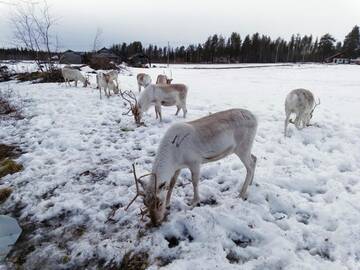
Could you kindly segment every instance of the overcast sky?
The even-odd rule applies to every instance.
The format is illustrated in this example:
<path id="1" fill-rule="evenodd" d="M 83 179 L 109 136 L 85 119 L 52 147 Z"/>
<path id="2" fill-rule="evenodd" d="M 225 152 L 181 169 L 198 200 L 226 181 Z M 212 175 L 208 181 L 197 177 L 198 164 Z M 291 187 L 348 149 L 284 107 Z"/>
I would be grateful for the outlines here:
<path id="1" fill-rule="evenodd" d="M 103 32 L 101 45 L 106 46 L 121 42 L 140 41 L 146 44 L 166 45 L 168 40 L 172 46 L 194 43 L 204 42 L 209 35 L 216 33 L 221 34 L 227 37 L 233 31 L 240 33 L 242 37 L 256 32 L 269 35 L 273 38 L 280 36 L 287 39 L 294 33 L 319 35 L 329 32 L 340 42 L 355 24 L 360 24 L 360 0 L 250 0 L 246 1 L 236 0 L 117 0 L 48 0 L 53 15 L 58 18 L 55 31 L 59 38 L 62 49 L 87 50 L 92 49 L 92 44 L 97 28 L 101 28 Z M 0 47 L 6 47 L 11 46 L 12 35 L 9 20 L 12 7 L 0 2 Z"/>

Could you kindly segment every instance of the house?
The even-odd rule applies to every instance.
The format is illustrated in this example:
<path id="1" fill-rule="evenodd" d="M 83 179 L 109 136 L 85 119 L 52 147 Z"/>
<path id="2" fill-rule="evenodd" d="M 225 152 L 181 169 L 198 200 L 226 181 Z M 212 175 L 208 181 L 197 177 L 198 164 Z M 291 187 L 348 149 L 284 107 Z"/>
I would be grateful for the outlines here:
<path id="1" fill-rule="evenodd" d="M 60 56 L 60 60 L 59 63 L 62 64 L 82 64 L 83 62 L 83 57 L 84 53 L 80 52 L 75 52 L 71 50 L 67 50 Z"/>
<path id="2" fill-rule="evenodd" d="M 360 57 L 359 57 L 355 59 L 351 59 L 351 63 L 360 65 Z"/>
<path id="3" fill-rule="evenodd" d="M 346 52 L 339 52 L 325 59 L 326 64 L 327 63 L 342 64 L 350 64 L 350 60 L 347 56 L 346 58 Z"/>
<path id="4" fill-rule="evenodd" d="M 136 53 L 128 58 L 128 61 L 127 61 L 130 66 L 137 67 L 145 67 L 148 63 L 150 67 L 151 66 L 151 62 L 149 57 L 146 54 L 142 53 Z"/>
<path id="5" fill-rule="evenodd" d="M 96 59 L 107 61 L 111 61 L 115 63 L 120 63 L 121 61 L 120 57 L 113 53 L 111 50 L 104 47 L 95 53 L 92 54 L 92 57 Z"/>
<path id="6" fill-rule="evenodd" d="M 350 59 L 348 58 L 333 58 L 333 61 L 331 61 L 335 64 L 350 64 Z"/>

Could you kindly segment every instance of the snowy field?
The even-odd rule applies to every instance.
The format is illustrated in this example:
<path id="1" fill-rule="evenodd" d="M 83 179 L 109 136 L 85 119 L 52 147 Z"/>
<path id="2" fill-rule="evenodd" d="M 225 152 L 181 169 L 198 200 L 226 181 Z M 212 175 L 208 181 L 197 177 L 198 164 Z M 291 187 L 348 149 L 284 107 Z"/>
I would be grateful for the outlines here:
<path id="1" fill-rule="evenodd" d="M 127 110 L 119 96 L 100 100 L 97 90 L 88 88 L 70 88 L 58 84 L 0 83 L 0 89 L 12 88 L 21 99 L 25 120 L 0 122 L 0 142 L 8 144 L 19 144 L 25 153 L 17 160 L 25 167 L 22 172 L 2 178 L 0 184 L 14 187 L 13 195 L 1 208 L 0 213 L 16 216 L 23 227 L 27 242 L 14 248 L 23 255 L 23 269 L 107 269 L 120 264 L 126 252 L 147 254 L 151 269 L 252 269 L 256 270 L 301 269 L 333 270 L 360 269 L 360 66 L 294 65 L 295 66 L 222 70 L 194 70 L 173 66 L 172 71 L 174 82 L 188 84 L 188 121 L 219 111 L 237 107 L 249 109 L 258 117 L 259 125 L 253 151 L 258 159 L 253 186 L 248 187 L 248 201 L 238 199 L 239 190 L 245 177 L 245 169 L 236 155 L 202 166 L 200 185 L 201 206 L 192 209 L 188 206 L 193 195 L 189 170 L 183 170 L 172 195 L 170 215 L 161 227 L 148 229 L 140 216 L 141 199 L 137 200 L 128 211 L 123 210 L 136 193 L 130 164 L 135 163 L 139 174 L 149 172 L 160 140 L 169 125 L 185 120 L 174 115 L 176 108 L 163 108 L 164 123 L 158 123 L 152 107 L 145 117 L 146 127 L 135 128 L 132 117 L 121 115 Z M 291 89 L 309 88 L 321 101 L 314 114 L 312 127 L 299 131 L 290 124 L 289 139 L 283 136 L 285 96 Z M 164 73 L 162 68 L 131 69 L 133 76 L 125 75 L 119 76 L 122 89 L 137 90 L 136 73 L 146 71 L 155 82 L 157 74 Z M 92 76 L 92 88 L 96 79 Z"/>

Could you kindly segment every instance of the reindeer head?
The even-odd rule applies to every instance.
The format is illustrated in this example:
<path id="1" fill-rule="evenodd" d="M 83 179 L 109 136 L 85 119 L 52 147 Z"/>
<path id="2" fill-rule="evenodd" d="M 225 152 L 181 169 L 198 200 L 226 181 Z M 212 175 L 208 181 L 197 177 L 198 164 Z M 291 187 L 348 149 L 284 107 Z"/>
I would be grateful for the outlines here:
<path id="1" fill-rule="evenodd" d="M 124 113 L 124 115 L 129 115 L 130 111 L 131 112 L 134 118 L 136 125 L 139 126 L 144 125 L 143 121 L 142 123 L 141 120 L 141 109 L 138 104 L 135 94 L 131 91 L 126 91 L 122 92 L 121 90 L 119 91 L 122 98 L 126 101 L 127 101 L 130 106 L 130 108 L 127 113 Z"/>
<path id="2" fill-rule="evenodd" d="M 117 84 L 114 89 L 114 93 L 117 94 L 119 94 L 119 87 Z"/>
<path id="3" fill-rule="evenodd" d="M 135 196 L 125 209 L 126 211 L 129 207 L 135 200 L 139 196 L 143 196 L 143 202 L 145 206 L 145 210 L 141 209 L 141 214 L 148 214 L 149 217 L 153 226 L 157 226 L 161 224 L 165 216 L 166 209 L 165 196 L 165 183 L 164 183 L 158 187 L 157 179 L 156 174 L 152 173 L 143 175 L 141 177 L 137 178 L 135 167 L 133 163 L 133 172 L 136 188 L 136 194 Z M 154 185 L 148 184 L 141 179 L 145 177 L 150 175 L 151 177 L 150 183 L 154 183 Z M 139 182 L 142 189 L 141 191 L 139 187 Z"/>
<path id="4" fill-rule="evenodd" d="M 310 113 L 310 120 L 313 116 L 313 113 L 315 109 L 319 104 L 320 106 L 320 99 L 318 99 L 318 103 L 315 103 L 315 104 L 311 112 Z"/>

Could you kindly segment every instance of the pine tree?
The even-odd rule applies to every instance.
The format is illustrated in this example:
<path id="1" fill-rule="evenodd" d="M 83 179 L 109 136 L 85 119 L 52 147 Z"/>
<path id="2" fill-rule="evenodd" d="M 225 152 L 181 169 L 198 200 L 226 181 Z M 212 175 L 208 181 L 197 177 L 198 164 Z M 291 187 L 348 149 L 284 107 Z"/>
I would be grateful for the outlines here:
<path id="1" fill-rule="evenodd" d="M 326 57 L 328 57 L 334 54 L 335 50 L 334 43 L 336 40 L 328 33 L 321 37 L 319 44 L 319 50 L 321 57 L 321 61 L 324 61 Z"/>
<path id="2" fill-rule="evenodd" d="M 343 48 L 347 56 L 353 58 L 360 56 L 359 49 L 360 51 L 360 36 L 359 27 L 356 25 L 351 31 L 345 38 Z"/>

